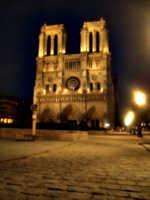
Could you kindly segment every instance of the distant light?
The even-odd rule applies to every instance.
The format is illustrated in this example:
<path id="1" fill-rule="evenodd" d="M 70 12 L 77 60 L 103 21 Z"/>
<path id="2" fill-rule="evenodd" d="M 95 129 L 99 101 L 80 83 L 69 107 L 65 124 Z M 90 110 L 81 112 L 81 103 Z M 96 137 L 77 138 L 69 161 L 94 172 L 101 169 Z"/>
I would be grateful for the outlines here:
<path id="1" fill-rule="evenodd" d="M 133 120 L 134 116 L 134 113 L 131 111 L 130 111 L 125 118 L 125 125 L 128 126 L 130 125 Z"/>
<path id="2" fill-rule="evenodd" d="M 106 123 L 105 126 L 107 128 L 111 125 L 108 123 Z"/>
<path id="3" fill-rule="evenodd" d="M 44 88 L 43 90 L 43 94 L 45 95 L 46 94 L 46 90 Z"/>
<path id="4" fill-rule="evenodd" d="M 64 92 L 65 93 L 69 92 L 68 91 L 65 87 Z"/>
<path id="5" fill-rule="evenodd" d="M 145 104 L 146 100 L 146 97 L 144 93 L 140 92 L 135 92 L 134 99 L 135 97 L 135 101 L 138 105 L 142 105 Z"/>
<path id="6" fill-rule="evenodd" d="M 14 121 L 12 119 L 8 119 L 8 123 L 12 123 Z"/>
<path id="7" fill-rule="evenodd" d="M 13 121 L 13 119 L 5 118 L 1 118 L 0 121 L 2 123 L 12 123 Z"/>

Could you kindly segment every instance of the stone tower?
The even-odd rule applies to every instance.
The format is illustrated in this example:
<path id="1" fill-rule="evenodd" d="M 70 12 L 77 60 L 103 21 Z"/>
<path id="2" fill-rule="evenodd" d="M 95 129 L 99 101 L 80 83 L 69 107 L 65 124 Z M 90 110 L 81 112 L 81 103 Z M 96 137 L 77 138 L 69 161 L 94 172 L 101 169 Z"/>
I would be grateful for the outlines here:
<path id="1" fill-rule="evenodd" d="M 82 120 L 86 120 L 89 126 L 95 128 L 104 127 L 109 124 L 112 129 L 114 125 L 114 91 L 111 73 L 111 55 L 109 51 L 108 32 L 105 21 L 101 18 L 99 21 L 89 22 L 84 22 L 83 26 L 80 32 L 81 41 L 80 46 L 80 54 L 66 54 L 67 32 L 63 24 L 48 26 L 45 24 L 43 25 L 39 36 L 39 51 L 38 56 L 36 59 L 37 67 L 33 101 L 38 105 L 38 109 L 37 122 L 47 122 L 51 121 L 56 122 L 66 122 L 69 120 L 74 120 L 78 123 Z"/>

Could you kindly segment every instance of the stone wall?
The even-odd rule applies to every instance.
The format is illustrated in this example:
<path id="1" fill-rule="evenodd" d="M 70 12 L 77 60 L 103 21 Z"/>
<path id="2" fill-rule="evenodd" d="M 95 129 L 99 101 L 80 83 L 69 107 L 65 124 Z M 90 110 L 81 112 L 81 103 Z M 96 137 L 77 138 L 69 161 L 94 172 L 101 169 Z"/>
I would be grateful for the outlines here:
<path id="1" fill-rule="evenodd" d="M 88 132 L 86 131 L 80 131 L 56 130 L 36 130 L 37 139 L 40 140 L 57 140 L 68 141 L 72 141 L 88 139 Z M 24 139 L 24 135 L 26 134 L 30 134 L 32 133 L 32 129 L 25 129 L 7 128 L 0 128 L 0 138 L 18 139 Z"/>

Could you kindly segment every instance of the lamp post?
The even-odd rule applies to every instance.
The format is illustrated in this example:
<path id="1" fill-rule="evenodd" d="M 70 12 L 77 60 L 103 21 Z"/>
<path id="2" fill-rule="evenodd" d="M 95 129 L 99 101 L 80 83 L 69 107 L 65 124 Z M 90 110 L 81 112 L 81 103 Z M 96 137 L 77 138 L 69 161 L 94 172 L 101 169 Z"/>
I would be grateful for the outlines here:
<path id="1" fill-rule="evenodd" d="M 60 124 L 62 122 L 62 118 L 61 109 L 61 90 L 59 93 L 60 106 L 60 114 L 59 116 L 60 120 Z"/>
<path id="2" fill-rule="evenodd" d="M 85 88 L 84 93 L 85 105 L 85 120 L 86 122 L 86 117 L 87 107 L 86 94 L 86 90 Z"/>
<path id="3" fill-rule="evenodd" d="M 137 110 L 138 108 L 137 113 L 138 125 L 137 123 L 138 127 L 138 132 L 137 136 L 140 137 L 142 137 L 142 132 L 141 123 L 140 114 L 141 106 L 143 106 L 144 105 L 146 101 L 146 97 L 144 93 L 140 92 L 135 92 L 134 97 L 134 99 L 138 107 Z"/>
<path id="4" fill-rule="evenodd" d="M 36 135 L 36 123 L 37 113 L 38 105 L 37 104 L 33 104 L 31 107 L 32 113 L 33 111 L 32 116 L 32 134 L 33 136 Z"/>

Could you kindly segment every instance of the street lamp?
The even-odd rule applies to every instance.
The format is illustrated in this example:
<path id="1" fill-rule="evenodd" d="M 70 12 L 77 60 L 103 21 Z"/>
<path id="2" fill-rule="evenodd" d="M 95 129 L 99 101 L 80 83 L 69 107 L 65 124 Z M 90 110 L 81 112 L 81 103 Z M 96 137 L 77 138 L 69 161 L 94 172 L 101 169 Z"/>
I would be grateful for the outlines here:
<path id="1" fill-rule="evenodd" d="M 134 96 L 135 100 L 135 101 L 138 105 L 139 106 L 144 105 L 146 101 L 146 97 L 144 93 L 140 92 L 135 92 Z"/>
<path id="2" fill-rule="evenodd" d="M 61 109 L 61 90 L 59 91 L 59 95 L 60 107 L 60 116 L 59 114 L 60 124 L 62 122 L 62 118 Z"/>
<path id="3" fill-rule="evenodd" d="M 125 120 L 125 125 L 128 126 L 130 125 L 133 120 L 134 117 L 134 113 L 131 111 L 126 115 Z"/>
<path id="4" fill-rule="evenodd" d="M 128 112 L 128 113 L 125 118 L 125 123 L 126 127 L 129 127 L 130 126 L 132 122 L 134 117 L 134 113 L 132 111 Z"/>
<path id="5" fill-rule="evenodd" d="M 138 106 L 138 112 L 137 110 L 138 114 L 137 112 L 138 118 L 137 116 L 138 120 L 138 137 L 142 137 L 141 121 L 140 116 L 140 107 L 145 104 L 146 100 L 146 95 L 144 93 L 140 92 L 135 92 L 134 97 L 134 99 L 136 103 Z"/>

